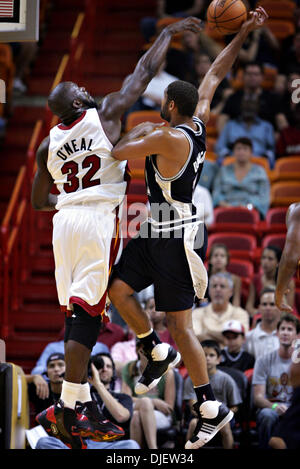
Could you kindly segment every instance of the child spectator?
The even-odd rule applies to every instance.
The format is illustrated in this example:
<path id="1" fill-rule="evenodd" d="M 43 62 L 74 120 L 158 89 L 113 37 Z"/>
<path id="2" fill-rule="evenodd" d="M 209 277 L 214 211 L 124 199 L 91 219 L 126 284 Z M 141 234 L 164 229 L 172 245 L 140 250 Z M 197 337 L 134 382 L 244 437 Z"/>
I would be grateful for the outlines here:
<path id="1" fill-rule="evenodd" d="M 243 326 L 240 322 L 235 320 L 231 320 L 226 322 L 223 327 L 222 333 L 225 337 L 227 341 L 227 346 L 224 347 L 221 352 L 221 359 L 220 364 L 223 366 L 234 368 L 239 370 L 243 372 L 254 367 L 255 360 L 253 356 L 243 349 L 243 346 L 245 342 L 245 330 Z"/>

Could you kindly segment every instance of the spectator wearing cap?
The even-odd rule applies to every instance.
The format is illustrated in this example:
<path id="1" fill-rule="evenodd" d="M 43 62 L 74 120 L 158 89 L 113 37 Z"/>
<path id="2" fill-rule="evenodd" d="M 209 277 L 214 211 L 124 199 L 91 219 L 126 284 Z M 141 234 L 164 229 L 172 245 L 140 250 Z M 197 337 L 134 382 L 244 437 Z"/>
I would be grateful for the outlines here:
<path id="1" fill-rule="evenodd" d="M 244 350 L 243 351 L 243 347 L 245 340 L 245 328 L 239 321 L 235 320 L 231 320 L 224 323 L 222 333 L 226 339 L 227 345 L 222 349 L 221 354 L 221 360 L 220 364 L 224 366 L 237 369 L 243 372 L 254 367 L 255 360 L 253 356 Z"/>
<path id="2" fill-rule="evenodd" d="M 47 361 L 48 357 L 52 354 L 59 353 L 64 355 L 64 340 L 60 340 L 58 341 L 50 342 L 45 348 L 41 354 L 35 366 L 31 371 L 31 375 L 38 374 L 43 375 L 46 373 L 47 365 Z M 91 355 L 95 355 L 101 353 L 109 353 L 109 349 L 108 346 L 101 342 L 96 342 L 96 343 L 92 350 Z"/>
<path id="3" fill-rule="evenodd" d="M 37 414 L 52 405 L 59 399 L 61 392 L 61 388 L 65 371 L 65 364 L 64 355 L 61 353 L 53 353 L 48 358 L 46 362 L 46 379 L 42 376 L 37 374 L 25 375 L 28 386 L 28 392 L 29 400 L 33 407 L 35 414 Z"/>
<path id="4" fill-rule="evenodd" d="M 279 341 L 277 333 L 277 325 L 280 319 L 281 314 L 275 303 L 275 288 L 270 286 L 263 289 L 260 296 L 260 301 L 258 310 L 261 315 L 261 321 L 257 323 L 256 327 L 247 333 L 244 348 L 247 352 L 253 355 L 255 359 L 273 351 L 279 347 Z"/>
<path id="5" fill-rule="evenodd" d="M 193 327 L 196 335 L 200 341 L 209 339 L 217 341 L 222 346 L 226 346 L 226 340 L 222 332 L 224 322 L 231 320 L 238 320 L 243 326 L 246 333 L 249 328 L 249 315 L 245 310 L 237 306 L 233 306 L 230 300 L 233 294 L 233 283 L 231 274 L 224 272 L 220 272 L 210 276 L 209 283 L 209 297 L 211 298 L 211 302 L 206 306 L 194 309 L 192 315 Z"/>
<path id="6" fill-rule="evenodd" d="M 123 425 L 130 421 L 132 413 L 132 401 L 127 395 L 114 392 L 111 383 L 113 383 L 115 375 L 114 364 L 109 352 L 91 357 L 91 377 L 89 381 L 92 386 L 91 393 L 92 399 L 97 402 L 106 419 L 113 421 L 118 425 Z M 49 396 L 53 401 L 40 400 L 40 411 L 43 411 L 53 404 L 60 396 L 62 388 L 62 381 L 65 370 L 65 362 L 63 354 L 53 354 L 48 358 L 47 365 L 47 371 L 49 378 Z M 126 439 L 115 441 L 95 441 L 86 439 L 87 449 L 139 449 L 139 445 L 135 441 Z M 39 439 L 36 444 L 36 449 L 69 449 L 63 442 L 58 439 L 51 436 L 46 436 Z M 78 412 L 81 414 L 80 403 L 77 403 Z"/>

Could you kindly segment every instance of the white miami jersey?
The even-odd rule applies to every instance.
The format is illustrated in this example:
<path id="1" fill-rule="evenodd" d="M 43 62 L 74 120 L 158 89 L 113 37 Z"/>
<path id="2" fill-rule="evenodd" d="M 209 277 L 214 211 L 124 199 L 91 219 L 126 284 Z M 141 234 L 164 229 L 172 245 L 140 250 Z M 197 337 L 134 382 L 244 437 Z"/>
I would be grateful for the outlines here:
<path id="1" fill-rule="evenodd" d="M 84 111 L 78 119 L 68 126 L 59 124 L 50 130 L 50 140 L 47 165 L 49 171 L 59 192 L 56 209 L 83 203 L 99 203 L 108 202 L 115 207 L 121 203 L 125 194 L 127 184 L 124 179 L 127 162 L 115 160 L 111 155 L 112 145 L 105 134 L 97 110 L 93 108 Z"/>

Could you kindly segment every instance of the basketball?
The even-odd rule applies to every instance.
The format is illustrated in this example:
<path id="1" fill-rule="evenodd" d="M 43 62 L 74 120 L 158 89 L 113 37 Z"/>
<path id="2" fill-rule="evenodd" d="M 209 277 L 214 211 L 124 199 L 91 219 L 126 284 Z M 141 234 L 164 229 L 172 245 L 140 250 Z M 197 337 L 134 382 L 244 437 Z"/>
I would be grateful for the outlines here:
<path id="1" fill-rule="evenodd" d="M 229 35 L 235 33 L 239 31 L 242 24 L 247 18 L 247 12 L 246 8 L 244 4 L 241 0 L 213 0 L 210 4 L 207 11 L 207 19 L 208 25 L 210 29 L 214 29 L 218 32 L 224 35 Z"/>

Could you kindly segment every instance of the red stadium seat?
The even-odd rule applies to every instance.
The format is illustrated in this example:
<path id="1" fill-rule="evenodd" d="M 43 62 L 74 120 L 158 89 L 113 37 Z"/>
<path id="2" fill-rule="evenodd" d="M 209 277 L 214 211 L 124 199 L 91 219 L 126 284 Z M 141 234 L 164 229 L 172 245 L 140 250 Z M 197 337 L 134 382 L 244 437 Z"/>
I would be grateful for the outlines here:
<path id="1" fill-rule="evenodd" d="M 257 233 L 258 225 L 260 222 L 260 217 L 258 211 L 254 209 L 250 210 L 245 207 L 217 207 L 214 211 L 214 223 L 210 227 L 209 231 L 213 233 L 218 232 L 224 232 L 228 231 L 233 232 L 243 232 L 256 235 Z"/>
<path id="2" fill-rule="evenodd" d="M 252 262 L 247 260 L 233 259 L 231 259 L 227 268 L 228 271 L 241 277 L 244 278 L 252 279 L 254 272 L 254 267 Z"/>
<path id="3" fill-rule="evenodd" d="M 262 245 L 261 248 L 262 250 L 268 246 L 271 245 L 277 246 L 281 249 L 283 249 L 285 243 L 286 235 L 283 233 L 278 233 L 276 234 L 270 234 L 264 237 L 262 241 Z"/>
<path id="4" fill-rule="evenodd" d="M 286 220 L 287 207 L 273 207 L 268 210 L 268 211 L 266 215 L 264 233 L 267 234 L 282 233 L 286 233 L 286 227 L 285 218 Z"/>
<path id="5" fill-rule="evenodd" d="M 216 243 L 221 243 L 226 245 L 229 251 L 232 258 L 236 258 L 243 259 L 252 260 L 255 254 L 257 247 L 257 241 L 255 236 L 251 234 L 241 233 L 224 232 L 209 234 L 208 241 L 208 246 L 207 253 L 209 254 L 212 245 Z"/>

